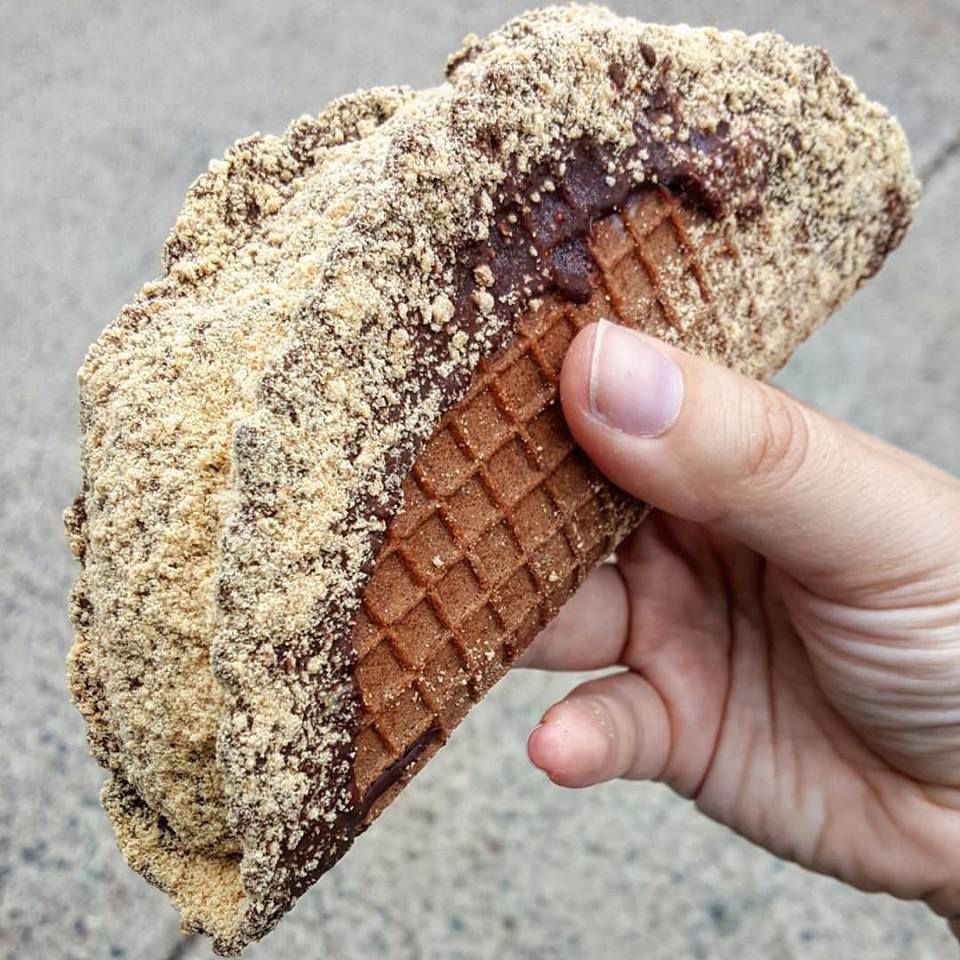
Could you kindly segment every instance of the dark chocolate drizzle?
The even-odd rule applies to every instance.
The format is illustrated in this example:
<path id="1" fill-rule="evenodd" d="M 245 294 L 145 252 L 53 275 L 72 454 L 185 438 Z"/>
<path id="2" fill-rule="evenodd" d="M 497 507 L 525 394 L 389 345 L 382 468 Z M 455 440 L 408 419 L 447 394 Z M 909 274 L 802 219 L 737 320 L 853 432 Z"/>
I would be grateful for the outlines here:
<path id="1" fill-rule="evenodd" d="M 368 787 L 361 797 L 355 781 L 352 788 L 358 828 L 365 828 L 364 821 L 376 803 L 384 794 L 404 777 L 428 747 L 442 738 L 442 729 L 437 726 L 431 726 L 418 737 L 402 756 L 393 761 Z"/>

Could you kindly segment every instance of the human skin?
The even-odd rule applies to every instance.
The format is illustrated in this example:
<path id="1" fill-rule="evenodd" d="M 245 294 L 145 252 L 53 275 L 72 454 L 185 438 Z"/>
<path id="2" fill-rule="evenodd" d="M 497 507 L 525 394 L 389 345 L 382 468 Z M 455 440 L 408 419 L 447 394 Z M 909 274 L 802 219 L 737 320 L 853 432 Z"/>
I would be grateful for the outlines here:
<path id="1" fill-rule="evenodd" d="M 960 915 L 960 481 L 929 464 L 804 405 L 782 392 L 624 328 L 602 323 L 582 330 L 568 352 L 561 379 L 561 399 L 570 430 L 601 471 L 615 483 L 657 509 L 588 581 L 528 650 L 523 665 L 553 670 L 619 669 L 582 684 L 548 710 L 528 739 L 529 758 L 558 785 L 578 788 L 617 778 L 662 780 L 710 816 L 781 857 L 866 890 L 925 901 L 944 918 Z"/>

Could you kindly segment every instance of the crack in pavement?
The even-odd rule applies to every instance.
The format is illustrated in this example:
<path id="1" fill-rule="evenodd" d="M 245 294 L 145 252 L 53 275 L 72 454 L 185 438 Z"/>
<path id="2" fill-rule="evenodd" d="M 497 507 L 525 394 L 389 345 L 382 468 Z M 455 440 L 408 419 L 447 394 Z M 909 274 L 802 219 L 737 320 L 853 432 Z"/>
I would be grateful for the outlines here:
<path id="1" fill-rule="evenodd" d="M 960 129 L 958 129 L 947 143 L 920 169 L 919 174 L 924 187 L 929 187 L 930 184 L 954 158 L 960 154 Z"/>

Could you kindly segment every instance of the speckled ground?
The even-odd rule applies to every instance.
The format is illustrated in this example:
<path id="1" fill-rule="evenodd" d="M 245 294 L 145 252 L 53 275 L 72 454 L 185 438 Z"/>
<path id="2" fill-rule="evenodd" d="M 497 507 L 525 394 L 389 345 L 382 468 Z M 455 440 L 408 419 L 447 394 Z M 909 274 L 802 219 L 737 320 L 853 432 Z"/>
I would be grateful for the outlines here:
<path id="1" fill-rule="evenodd" d="M 82 723 L 65 696 L 62 662 L 70 640 L 63 607 L 74 569 L 61 537 L 59 513 L 77 488 L 74 375 L 87 344 L 157 265 L 159 249 L 190 180 L 233 139 L 255 129 L 279 132 L 289 119 L 357 86 L 386 82 L 432 83 L 463 32 L 484 32 L 521 8 L 519 4 L 273 2 L 61 3 L 0 1 L 0 603 L 0 958 L 157 959 L 209 957 L 205 944 L 180 938 L 172 909 L 122 863 L 96 799 L 103 774 L 86 754 Z M 524 761 L 523 738 L 543 707 L 567 687 L 567 678 L 512 674 L 468 720 L 449 746 L 328 878 L 310 893 L 252 958 L 552 958 L 674 958 L 930 960 L 955 954 L 955 945 L 922 907 L 862 895 L 780 863 L 703 818 L 660 786 L 616 784 L 577 794 L 554 789 Z M 960 473 L 960 280 L 955 266 L 960 187 L 960 11 L 957 0 L 912 0 L 907 18 L 897 0 L 785 2 L 674 2 L 665 9 L 624 1 L 620 12 L 756 29 L 774 27 L 795 40 L 824 44 L 865 89 L 901 115 L 928 188 L 914 231 L 882 274 L 795 358 L 780 382 L 808 400 Z"/>

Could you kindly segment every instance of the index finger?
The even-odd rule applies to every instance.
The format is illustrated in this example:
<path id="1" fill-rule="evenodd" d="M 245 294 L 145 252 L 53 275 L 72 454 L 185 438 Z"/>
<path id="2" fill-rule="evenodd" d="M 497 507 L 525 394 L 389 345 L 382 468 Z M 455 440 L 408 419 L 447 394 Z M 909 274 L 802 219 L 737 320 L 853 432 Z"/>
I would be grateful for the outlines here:
<path id="1" fill-rule="evenodd" d="M 605 563 L 589 574 L 581 587 L 518 659 L 517 666 L 558 671 L 576 671 L 606 668 L 618 663 L 628 638 L 629 614 L 628 594 L 620 572 L 613 563 Z"/>

